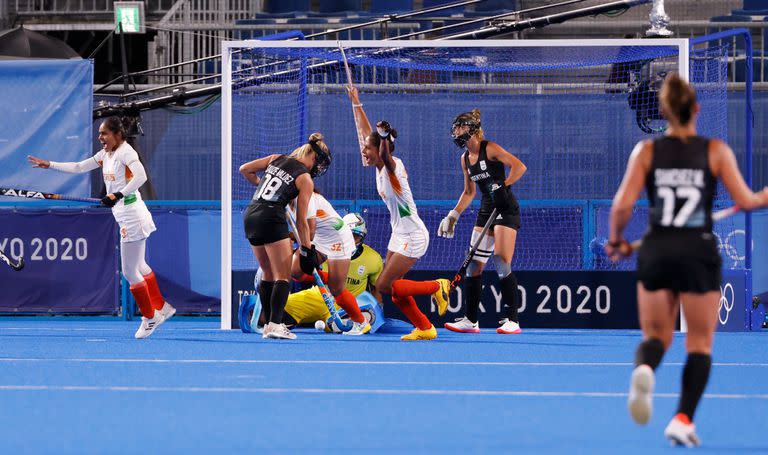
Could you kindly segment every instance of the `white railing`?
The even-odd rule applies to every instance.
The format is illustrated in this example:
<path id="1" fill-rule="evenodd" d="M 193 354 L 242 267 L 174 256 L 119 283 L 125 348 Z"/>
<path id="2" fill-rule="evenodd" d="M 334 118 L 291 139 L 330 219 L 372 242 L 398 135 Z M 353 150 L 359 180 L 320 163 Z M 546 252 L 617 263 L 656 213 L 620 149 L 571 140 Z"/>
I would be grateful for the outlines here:
<path id="1" fill-rule="evenodd" d="M 113 10 L 113 0 L 13 0 L 15 4 L 15 13 L 22 16 L 35 15 L 58 15 L 81 14 L 94 14 L 111 13 Z M 149 14 L 161 14 L 169 10 L 175 0 L 147 0 L 145 3 L 145 11 Z M 10 4 L 12 0 L 7 0 Z"/>

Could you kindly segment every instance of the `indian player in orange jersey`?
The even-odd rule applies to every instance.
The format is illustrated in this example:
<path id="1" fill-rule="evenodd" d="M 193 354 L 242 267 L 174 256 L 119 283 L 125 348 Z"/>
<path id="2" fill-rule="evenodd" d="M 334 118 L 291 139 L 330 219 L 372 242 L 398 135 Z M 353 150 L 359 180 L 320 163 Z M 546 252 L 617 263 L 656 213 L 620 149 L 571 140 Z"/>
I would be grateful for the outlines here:
<path id="1" fill-rule="evenodd" d="M 338 305 L 346 311 L 353 323 L 352 328 L 343 335 L 362 335 L 370 331 L 371 327 L 361 312 L 355 297 L 345 286 L 352 256 L 357 248 L 352 232 L 325 197 L 315 191 L 310 198 L 307 214 L 307 219 L 318 259 L 318 263 L 328 263 L 328 272 L 320 272 L 324 282 L 328 284 L 330 291 Z M 299 281 L 310 283 L 314 283 L 314 278 L 302 272 L 299 262 L 298 249 L 293 259 L 292 276 Z"/>
<path id="2" fill-rule="evenodd" d="M 403 279 L 404 275 L 410 270 L 418 259 L 426 253 L 429 242 L 429 233 L 419 215 L 410 189 L 406 170 L 402 161 L 393 156 L 397 131 L 386 121 L 378 121 L 376 131 L 372 130 L 370 123 L 360 101 L 357 89 L 350 85 L 347 90 L 352 104 L 359 137 L 363 137 L 365 142 L 361 152 L 366 165 L 376 166 L 376 182 L 377 190 L 389 210 L 392 232 L 389 243 L 384 268 L 376 283 L 376 289 L 385 294 L 390 294 L 393 302 L 404 313 L 415 328 L 412 332 L 402 337 L 403 340 L 431 340 L 437 337 L 436 329 L 425 315 L 420 311 L 415 302 L 414 295 L 431 295 L 441 316 L 447 310 L 450 282 L 444 278 L 431 281 L 415 281 Z"/>
<path id="3" fill-rule="evenodd" d="M 102 200 L 103 205 L 112 209 L 112 213 L 120 228 L 122 270 L 142 315 L 141 324 L 134 337 L 138 339 L 149 337 L 157 327 L 175 314 L 176 310 L 164 300 L 160 292 L 155 275 L 145 261 L 146 240 L 156 229 L 151 215 L 143 201 L 138 190 L 147 179 L 146 173 L 137 153 L 126 140 L 124 127 L 119 117 L 109 117 L 100 125 L 98 137 L 104 148 L 93 156 L 80 162 L 55 162 L 31 156 L 27 158 L 35 168 L 51 169 L 71 173 L 84 173 L 101 167 L 104 181 L 108 193 Z"/>

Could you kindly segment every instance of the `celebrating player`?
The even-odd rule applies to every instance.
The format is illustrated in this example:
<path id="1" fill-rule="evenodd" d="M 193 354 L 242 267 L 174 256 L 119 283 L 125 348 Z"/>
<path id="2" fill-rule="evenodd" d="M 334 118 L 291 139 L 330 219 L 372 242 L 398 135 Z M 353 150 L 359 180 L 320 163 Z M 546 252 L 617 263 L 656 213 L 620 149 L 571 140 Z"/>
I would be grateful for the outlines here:
<path id="1" fill-rule="evenodd" d="M 240 173 L 257 187 L 253 199 L 244 214 L 244 226 L 246 235 L 263 273 L 259 294 L 262 305 L 270 308 L 270 319 L 263 332 L 263 338 L 292 339 L 297 338 L 282 322 L 284 310 L 289 291 L 292 252 L 285 212 L 287 204 L 297 196 L 296 220 L 301 252 L 301 269 L 309 275 L 317 266 L 317 256 L 311 239 L 307 218 L 308 207 L 314 188 L 312 179 L 325 173 L 331 162 L 330 152 L 320 133 L 312 133 L 307 143 L 297 148 L 288 156 L 275 154 L 243 164 L 239 169 Z M 263 179 L 257 176 L 259 171 L 264 171 Z"/>
<path id="2" fill-rule="evenodd" d="M 377 291 L 392 295 L 392 300 L 408 318 L 415 328 L 411 333 L 403 336 L 402 340 L 430 340 L 437 337 L 437 332 L 427 317 L 420 311 L 415 302 L 414 295 L 431 295 L 438 307 L 438 312 L 441 316 L 447 308 L 450 283 L 444 279 L 429 281 L 415 281 L 403 279 L 404 275 L 410 270 L 418 259 L 426 253 L 429 242 L 429 234 L 423 222 L 419 217 L 410 189 L 406 170 L 401 160 L 393 156 L 397 133 L 386 120 L 378 122 L 376 131 L 374 132 L 360 102 L 357 89 L 350 85 L 347 90 L 352 103 L 359 136 L 365 137 L 365 142 L 361 152 L 366 165 L 376 166 L 376 187 L 390 213 L 391 234 L 384 268 L 376 283 Z"/>
<path id="3" fill-rule="evenodd" d="M 692 447 L 700 444 L 693 422 L 694 413 L 708 381 L 711 365 L 711 348 L 718 319 L 717 310 L 720 297 L 721 260 L 713 233 L 711 211 L 719 177 L 737 205 L 746 210 L 768 205 L 768 187 L 756 194 L 746 185 L 740 173 L 732 150 L 723 141 L 697 136 L 696 123 L 699 108 L 693 88 L 676 74 L 671 74 L 665 80 L 660 93 L 660 105 L 668 126 L 665 137 L 639 142 L 630 157 L 624 178 L 614 198 L 610 218 L 610 238 L 605 250 L 613 259 L 631 254 L 631 247 L 621 234 L 631 217 L 634 204 L 642 190 L 646 189 L 649 202 L 649 228 L 639 251 L 637 269 L 639 319 L 644 338 L 636 350 L 636 367 L 632 373 L 628 405 L 632 418 L 639 424 L 646 424 L 651 416 L 654 372 L 671 343 L 680 303 L 687 321 L 686 348 L 688 354 L 682 376 L 682 389 L 676 413 L 663 433 L 672 443 Z"/>
<path id="4" fill-rule="evenodd" d="M 164 300 L 159 289 L 155 275 L 145 260 L 146 239 L 156 230 L 153 220 L 138 190 L 147 179 L 145 170 L 139 159 L 138 154 L 127 141 L 123 124 L 118 117 L 109 117 L 99 126 L 99 140 L 104 148 L 91 157 L 80 162 L 55 162 L 31 156 L 27 158 L 35 168 L 48 168 L 70 173 L 84 173 L 101 167 L 107 194 L 102 200 L 103 205 L 110 208 L 120 228 L 122 270 L 142 315 L 142 320 L 140 326 L 135 334 L 135 338 L 140 339 L 150 336 L 158 326 L 174 315 L 176 310 Z"/>
<path id="5" fill-rule="evenodd" d="M 366 321 L 360 310 L 355 297 L 345 286 L 349 271 L 351 258 L 356 251 L 355 239 L 349 226 L 345 223 L 325 197 L 314 191 L 309 203 L 307 215 L 310 231 L 313 235 L 312 242 L 317 251 L 318 257 L 317 262 L 321 264 L 327 262 L 327 275 L 324 279 L 339 306 L 344 309 L 353 323 L 352 328 L 343 334 L 347 335 L 361 335 L 370 331 L 371 327 Z M 314 279 L 311 275 L 303 274 L 300 265 L 300 257 L 297 253 L 294 257 L 292 268 L 292 276 L 300 281 L 312 283 Z"/>
<path id="6" fill-rule="evenodd" d="M 446 323 L 445 327 L 450 330 L 463 333 L 479 333 L 478 312 L 482 290 L 482 272 L 491 254 L 500 282 L 503 302 L 507 305 L 507 318 L 503 319 L 497 332 L 503 334 L 516 334 L 521 332 L 518 319 L 517 279 L 511 268 L 517 233 L 520 227 L 520 210 L 518 202 L 511 190 L 511 185 L 518 181 L 526 171 L 526 166 L 516 157 L 494 142 L 485 140 L 480 119 L 480 111 L 476 109 L 459 115 L 454 119 L 451 130 L 454 143 L 466 151 L 461 155 L 460 162 L 464 177 L 464 189 L 456 205 L 440 223 L 438 231 L 439 236 L 450 238 L 454 236 L 455 226 L 462 212 L 469 206 L 476 194 L 476 186 L 479 186 L 482 194 L 481 205 L 471 237 L 471 244 L 475 243 L 495 207 L 498 214 L 486 236 L 481 240 L 472 261 L 467 269 L 464 287 L 465 305 L 465 316 L 452 323 Z M 509 174 L 505 176 L 505 166 L 510 168 Z"/>
<path id="7" fill-rule="evenodd" d="M 355 298 L 367 291 L 371 293 L 377 302 L 381 302 L 380 293 L 375 289 L 375 284 L 383 268 L 382 258 L 377 252 L 363 242 L 367 234 L 367 229 L 364 221 L 358 213 L 349 213 L 342 218 L 346 227 L 350 229 L 354 237 L 355 249 L 352 255 L 345 280 L 346 284 L 345 290 Z M 316 286 L 306 290 L 290 294 L 285 309 L 284 322 L 290 325 L 313 323 L 319 320 L 327 321 L 331 316 Z M 327 269 L 327 262 L 322 268 Z M 371 312 L 378 309 L 370 308 Z M 365 308 L 365 302 L 360 305 Z M 358 306 L 357 312 L 361 311 Z"/>

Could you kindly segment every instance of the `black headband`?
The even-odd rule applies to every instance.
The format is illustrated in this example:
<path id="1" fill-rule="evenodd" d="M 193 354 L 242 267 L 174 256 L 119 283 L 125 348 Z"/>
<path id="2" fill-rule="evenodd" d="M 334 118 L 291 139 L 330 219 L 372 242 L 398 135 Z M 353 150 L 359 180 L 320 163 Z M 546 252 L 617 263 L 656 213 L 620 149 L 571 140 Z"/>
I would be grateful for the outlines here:
<path id="1" fill-rule="evenodd" d="M 316 154 L 320 155 L 325 154 L 317 143 L 319 141 L 315 140 L 312 140 L 308 142 L 308 143 Z"/>

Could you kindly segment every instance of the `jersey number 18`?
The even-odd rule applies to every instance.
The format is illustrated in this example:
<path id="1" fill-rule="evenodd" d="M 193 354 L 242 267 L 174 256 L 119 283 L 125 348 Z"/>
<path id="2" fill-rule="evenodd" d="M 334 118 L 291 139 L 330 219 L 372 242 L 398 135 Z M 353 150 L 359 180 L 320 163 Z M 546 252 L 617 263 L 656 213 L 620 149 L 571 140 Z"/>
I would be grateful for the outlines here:
<path id="1" fill-rule="evenodd" d="M 257 192 L 254 199 L 263 199 L 269 201 L 271 201 L 274 196 L 283 183 L 281 179 L 265 173 L 264 179 L 261 183 Z"/>

